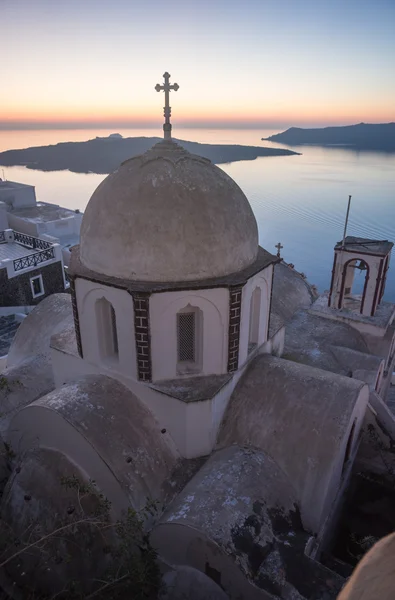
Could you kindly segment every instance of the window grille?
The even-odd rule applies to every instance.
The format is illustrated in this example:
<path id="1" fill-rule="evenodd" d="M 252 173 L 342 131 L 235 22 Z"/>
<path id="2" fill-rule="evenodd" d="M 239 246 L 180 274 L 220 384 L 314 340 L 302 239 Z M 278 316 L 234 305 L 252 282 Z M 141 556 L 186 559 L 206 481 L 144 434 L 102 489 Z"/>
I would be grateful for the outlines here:
<path id="1" fill-rule="evenodd" d="M 195 329 L 195 312 L 189 312 L 185 313 L 180 313 L 177 315 L 178 335 L 178 362 L 195 362 L 196 358 L 195 343 L 195 338 L 196 334 Z"/>

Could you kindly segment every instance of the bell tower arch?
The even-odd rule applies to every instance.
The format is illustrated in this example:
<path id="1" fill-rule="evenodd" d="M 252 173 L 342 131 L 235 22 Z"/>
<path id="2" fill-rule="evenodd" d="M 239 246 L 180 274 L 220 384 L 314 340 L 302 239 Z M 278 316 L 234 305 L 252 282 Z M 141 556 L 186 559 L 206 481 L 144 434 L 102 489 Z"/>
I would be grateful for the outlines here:
<path id="1" fill-rule="evenodd" d="M 334 249 L 334 261 L 332 273 L 331 286 L 328 301 L 328 306 L 335 309 L 348 309 L 366 316 L 374 316 L 384 294 L 386 279 L 393 243 L 386 240 L 376 240 L 347 236 L 344 241 L 337 244 Z"/>

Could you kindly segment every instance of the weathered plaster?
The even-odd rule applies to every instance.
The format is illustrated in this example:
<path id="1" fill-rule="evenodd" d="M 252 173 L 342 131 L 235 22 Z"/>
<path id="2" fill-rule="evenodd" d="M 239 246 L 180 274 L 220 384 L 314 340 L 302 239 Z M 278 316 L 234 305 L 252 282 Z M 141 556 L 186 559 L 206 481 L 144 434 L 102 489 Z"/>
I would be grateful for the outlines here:
<path id="1" fill-rule="evenodd" d="M 21 452 L 37 447 L 52 448 L 67 456 L 96 483 L 104 494 L 111 501 L 115 512 L 126 510 L 130 504 L 138 511 L 145 506 L 147 497 L 157 500 L 163 499 L 165 483 L 175 465 L 179 455 L 169 435 L 161 432 L 160 426 L 144 405 L 123 385 L 108 377 L 96 375 L 83 378 L 78 383 L 66 385 L 41 398 L 20 411 L 14 418 L 9 429 L 7 439 L 11 446 Z"/>
<path id="2" fill-rule="evenodd" d="M 126 161 L 103 181 L 93 194 L 84 214 L 81 229 L 81 260 L 89 268 L 100 273 L 133 280 L 160 281 L 194 280 L 220 276 L 239 271 L 254 262 L 258 249 L 258 232 L 254 215 L 247 199 L 242 191 L 230 177 L 209 161 L 189 153 L 173 142 L 162 142 L 141 156 Z"/>
<path id="3" fill-rule="evenodd" d="M 245 444 L 258 448 L 272 456 L 288 476 L 289 480 L 296 489 L 304 526 L 313 532 L 317 532 L 325 519 L 339 488 L 347 440 L 352 424 L 356 419 L 356 436 L 362 423 L 368 400 L 368 387 L 358 381 L 267 355 L 256 357 L 236 388 L 227 409 L 218 437 L 218 446 L 222 448 L 232 444 Z"/>

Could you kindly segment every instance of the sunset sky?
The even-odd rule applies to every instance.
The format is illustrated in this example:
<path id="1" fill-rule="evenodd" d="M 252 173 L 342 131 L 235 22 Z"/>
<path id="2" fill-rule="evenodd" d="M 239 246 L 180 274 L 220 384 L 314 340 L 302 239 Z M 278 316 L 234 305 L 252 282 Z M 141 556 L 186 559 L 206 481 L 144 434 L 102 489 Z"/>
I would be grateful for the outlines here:
<path id="1" fill-rule="evenodd" d="M 277 127 L 395 121 L 395 0 L 0 0 L 0 49 L 1 55 L 0 128 L 91 125 L 152 126 L 162 121 L 163 98 L 154 89 L 166 69 L 180 86 L 179 92 L 172 94 L 173 122 L 186 126 L 273 126 Z"/>

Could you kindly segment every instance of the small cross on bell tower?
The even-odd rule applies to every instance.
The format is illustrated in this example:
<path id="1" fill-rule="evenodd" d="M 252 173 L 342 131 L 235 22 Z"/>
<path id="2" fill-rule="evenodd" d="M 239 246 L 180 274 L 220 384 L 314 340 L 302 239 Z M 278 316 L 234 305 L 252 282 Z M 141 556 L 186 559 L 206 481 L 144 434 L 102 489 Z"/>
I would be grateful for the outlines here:
<path id="1" fill-rule="evenodd" d="M 166 71 L 163 76 L 164 80 L 164 85 L 157 84 L 154 89 L 158 92 L 163 91 L 165 92 L 165 101 L 164 112 L 165 122 L 163 126 L 164 134 L 164 140 L 171 140 L 171 131 L 172 127 L 170 121 L 171 112 L 171 108 L 169 104 L 169 94 L 171 90 L 177 91 L 179 88 L 179 84 L 175 83 L 171 85 L 169 81 L 170 79 L 170 74 Z"/>
<path id="2" fill-rule="evenodd" d="M 280 242 L 274 247 L 277 249 L 277 257 L 280 257 L 281 256 L 280 251 L 281 253 L 281 249 L 283 249 L 283 247 Z"/>

